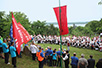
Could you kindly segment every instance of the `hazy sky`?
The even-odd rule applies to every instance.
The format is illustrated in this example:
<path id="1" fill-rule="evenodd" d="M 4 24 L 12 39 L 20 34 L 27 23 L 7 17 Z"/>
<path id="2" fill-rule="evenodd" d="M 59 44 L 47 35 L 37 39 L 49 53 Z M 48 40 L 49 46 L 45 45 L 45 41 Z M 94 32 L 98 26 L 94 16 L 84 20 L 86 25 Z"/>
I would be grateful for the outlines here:
<path id="1" fill-rule="evenodd" d="M 6 13 L 9 13 L 9 11 L 15 11 L 19 12 L 18 11 L 22 12 L 26 14 L 30 21 L 38 21 L 36 20 L 51 22 L 57 22 L 53 8 L 54 7 L 60 6 L 59 5 L 59 0 L 0 0 L 0 11 L 6 11 Z M 67 14 L 68 22 L 82 22 L 94 20 L 100 20 L 102 17 L 102 5 L 98 5 L 98 2 L 102 0 L 61 0 L 61 6 L 66 5 L 67 5 Z"/>

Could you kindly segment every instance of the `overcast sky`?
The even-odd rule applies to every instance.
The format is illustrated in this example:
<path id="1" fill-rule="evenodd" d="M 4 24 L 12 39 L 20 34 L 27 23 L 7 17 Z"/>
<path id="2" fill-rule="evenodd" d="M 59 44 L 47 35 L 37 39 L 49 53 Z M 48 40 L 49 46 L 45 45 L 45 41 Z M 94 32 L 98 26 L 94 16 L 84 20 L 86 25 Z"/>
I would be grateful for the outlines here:
<path id="1" fill-rule="evenodd" d="M 9 11 L 15 11 L 20 12 L 18 11 L 25 13 L 31 22 L 32 21 L 38 21 L 36 20 L 51 22 L 57 22 L 54 11 L 53 12 L 53 7 L 55 7 L 59 6 L 59 0 L 0 0 L 0 11 L 6 11 L 4 12 L 9 13 Z M 100 20 L 102 17 L 102 5 L 98 5 L 98 2 L 102 0 L 61 0 L 61 6 L 66 5 L 67 5 L 67 14 L 68 22 L 84 22 L 94 20 Z"/>

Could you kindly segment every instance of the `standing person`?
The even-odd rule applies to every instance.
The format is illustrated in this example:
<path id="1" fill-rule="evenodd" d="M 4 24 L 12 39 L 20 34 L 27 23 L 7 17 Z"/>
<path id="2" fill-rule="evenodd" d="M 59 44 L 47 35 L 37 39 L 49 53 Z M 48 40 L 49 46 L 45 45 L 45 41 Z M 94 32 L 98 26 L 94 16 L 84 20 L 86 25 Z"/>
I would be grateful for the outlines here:
<path id="1" fill-rule="evenodd" d="M 16 48 L 12 45 L 14 45 L 14 42 L 11 42 L 10 51 L 12 60 L 12 64 L 14 67 L 15 68 L 16 68 Z"/>
<path id="2" fill-rule="evenodd" d="M 32 60 L 36 61 L 35 60 L 36 54 L 38 50 L 38 49 L 35 45 L 33 41 L 32 42 L 32 43 L 30 47 L 30 50 L 32 54 Z"/>
<path id="3" fill-rule="evenodd" d="M 8 38 L 8 42 L 9 48 L 11 45 L 11 40 L 12 39 Z"/>
<path id="4" fill-rule="evenodd" d="M 41 47 L 39 47 L 39 50 L 36 54 L 37 57 L 39 62 L 39 68 L 43 68 L 43 67 L 44 61 L 43 63 L 44 59 L 44 55 L 41 49 Z"/>
<path id="5" fill-rule="evenodd" d="M 48 63 L 49 66 L 52 66 L 52 57 L 49 55 L 53 54 L 53 50 L 52 52 L 51 47 L 48 46 L 47 48 L 49 49 L 46 51 L 47 56 L 48 54 L 48 59 L 46 60 L 50 61 Z"/>
<path id="6" fill-rule="evenodd" d="M 92 55 L 90 55 L 90 59 L 88 59 L 88 68 L 94 68 L 95 64 L 95 60 L 94 60 Z"/>
<path id="7" fill-rule="evenodd" d="M 70 43 L 68 39 L 67 44 L 68 52 L 70 50 L 69 45 L 70 47 Z"/>
<path id="8" fill-rule="evenodd" d="M 53 54 L 53 51 L 51 47 L 50 48 L 49 54 L 50 52 L 49 56 L 49 60 L 50 60 L 49 66 L 52 66 L 52 58 L 51 54 Z"/>
<path id="9" fill-rule="evenodd" d="M 49 49 L 45 48 L 45 53 L 44 64 L 47 65 L 48 65 L 48 53 L 46 51 Z"/>
<path id="10" fill-rule="evenodd" d="M 99 60 L 96 65 L 97 68 L 102 68 L 102 59 L 99 59 Z"/>
<path id="11" fill-rule="evenodd" d="M 72 68 L 77 68 L 78 60 L 77 56 L 76 58 L 76 54 L 75 52 L 71 58 L 71 64 Z"/>
<path id="12" fill-rule="evenodd" d="M 5 58 L 5 64 L 11 64 L 8 62 L 9 58 L 9 46 L 7 46 L 6 41 L 6 39 L 3 39 L 3 43 L 2 46 Z"/>
<path id="13" fill-rule="evenodd" d="M 69 61 L 70 55 L 68 50 L 67 49 L 65 56 L 64 58 L 63 56 L 63 59 L 65 63 L 65 68 L 69 68 Z"/>
<path id="14" fill-rule="evenodd" d="M 94 47 L 94 40 L 92 38 L 91 44 L 91 48 L 93 51 Z"/>
<path id="15" fill-rule="evenodd" d="M 61 52 L 59 47 L 59 51 L 56 52 L 58 57 L 57 67 L 58 66 L 62 67 L 61 66 Z M 62 53 L 63 55 L 63 52 Z"/>
<path id="16" fill-rule="evenodd" d="M 78 68 L 87 68 L 88 64 L 87 60 L 84 58 L 84 54 L 81 54 L 81 57 L 78 62 Z"/>
<path id="17" fill-rule="evenodd" d="M 2 45 L 3 41 L 1 39 L 1 35 L 0 37 L 0 55 L 4 60 L 3 52 Z"/>
<path id="18" fill-rule="evenodd" d="M 52 62 L 53 66 L 56 66 L 57 59 L 57 55 L 55 51 L 54 50 L 52 55 L 51 53 L 52 58 Z"/>
<path id="19" fill-rule="evenodd" d="M 10 46 L 9 47 L 11 46 L 11 40 L 12 39 L 8 38 L 8 42 L 6 43 Z M 10 49 L 9 50 L 9 55 L 10 53 Z"/>

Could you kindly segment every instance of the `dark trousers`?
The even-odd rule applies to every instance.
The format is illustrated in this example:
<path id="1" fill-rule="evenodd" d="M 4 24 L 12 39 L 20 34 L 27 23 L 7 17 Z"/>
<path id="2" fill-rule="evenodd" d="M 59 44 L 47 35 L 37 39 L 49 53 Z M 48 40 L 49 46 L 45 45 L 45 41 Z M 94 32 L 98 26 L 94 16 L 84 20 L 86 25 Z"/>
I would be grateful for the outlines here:
<path id="1" fill-rule="evenodd" d="M 53 62 L 53 66 L 57 66 L 56 65 L 57 60 L 53 60 L 52 64 Z"/>
<path id="2" fill-rule="evenodd" d="M 48 58 L 49 57 L 45 57 L 44 61 L 44 65 L 45 64 L 49 65 Z"/>
<path id="3" fill-rule="evenodd" d="M 65 68 L 69 68 L 69 62 L 67 61 L 65 61 Z"/>
<path id="4" fill-rule="evenodd" d="M 35 60 L 36 54 L 37 53 L 32 53 L 32 60 Z"/>
<path id="5" fill-rule="evenodd" d="M 5 58 L 5 62 L 7 65 L 9 58 L 9 53 L 4 53 Z"/>
<path id="6" fill-rule="evenodd" d="M 52 56 L 49 56 L 49 66 L 52 66 Z"/>
<path id="7" fill-rule="evenodd" d="M 77 65 L 72 65 L 71 64 L 72 68 L 77 68 Z"/>
<path id="8" fill-rule="evenodd" d="M 39 68 L 43 68 L 43 61 L 39 61 Z"/>
<path id="9" fill-rule="evenodd" d="M 16 57 L 13 57 L 12 60 L 12 66 L 13 64 L 15 68 L 16 66 Z"/>
<path id="10" fill-rule="evenodd" d="M 57 66 L 61 66 L 61 58 L 58 58 Z"/>

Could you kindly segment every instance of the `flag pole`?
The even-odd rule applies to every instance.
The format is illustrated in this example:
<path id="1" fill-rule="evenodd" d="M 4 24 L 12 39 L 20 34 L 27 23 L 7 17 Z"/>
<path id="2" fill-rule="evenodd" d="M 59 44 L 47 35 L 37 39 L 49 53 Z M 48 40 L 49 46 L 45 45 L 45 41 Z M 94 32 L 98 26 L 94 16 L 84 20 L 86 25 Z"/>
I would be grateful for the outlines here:
<path id="1" fill-rule="evenodd" d="M 59 1 L 59 12 L 60 24 L 60 48 L 61 52 L 60 50 L 61 57 L 60 55 L 61 59 L 60 62 L 61 60 L 61 68 L 62 68 L 62 56 L 61 58 L 62 54 L 62 42 L 61 29 L 61 9 L 60 4 L 60 0 Z"/>

